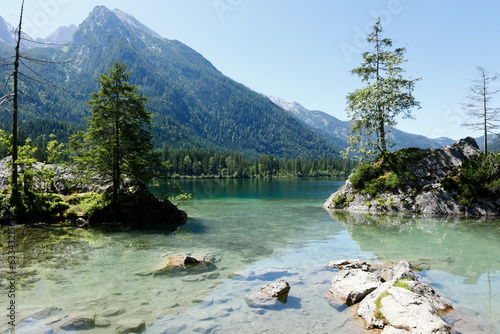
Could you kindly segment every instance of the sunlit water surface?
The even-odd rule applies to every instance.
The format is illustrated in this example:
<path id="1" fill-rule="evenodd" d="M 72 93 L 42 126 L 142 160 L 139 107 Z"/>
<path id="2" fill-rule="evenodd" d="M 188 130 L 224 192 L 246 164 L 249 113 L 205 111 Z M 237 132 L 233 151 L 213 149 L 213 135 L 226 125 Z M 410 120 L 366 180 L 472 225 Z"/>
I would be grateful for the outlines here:
<path id="1" fill-rule="evenodd" d="M 16 289 L 16 333 L 70 333 L 59 328 L 72 315 L 94 315 L 104 327 L 81 331 L 85 333 L 113 333 L 118 322 L 124 319 L 137 319 L 146 321 L 148 333 L 365 333 L 361 322 L 354 317 L 354 308 L 336 308 L 325 295 L 336 271 L 326 266 L 329 261 L 346 258 L 358 258 L 391 265 L 405 258 L 420 270 L 421 278 L 450 300 L 465 317 L 466 328 L 481 333 L 500 333 L 500 310 L 496 305 L 500 300 L 500 221 L 412 216 L 371 216 L 342 213 L 331 214 L 321 207 L 326 198 L 344 182 L 332 179 L 286 180 L 196 180 L 182 181 L 182 186 L 195 197 L 184 208 L 191 218 L 178 232 L 171 234 L 148 232 L 101 232 L 77 229 L 18 229 L 18 278 Z M 212 255 L 216 260 L 212 271 L 182 273 L 154 276 L 146 274 L 161 265 L 164 254 Z M 282 278 L 286 279 L 291 286 L 288 303 L 268 309 L 248 307 L 244 296 Z M 2 269 L 0 303 L 4 313 L 10 300 L 7 293 L 6 270 Z M 5 316 L 1 316 L 0 332 L 7 331 Z M 2 268 L 7 264 L 2 254 Z"/>

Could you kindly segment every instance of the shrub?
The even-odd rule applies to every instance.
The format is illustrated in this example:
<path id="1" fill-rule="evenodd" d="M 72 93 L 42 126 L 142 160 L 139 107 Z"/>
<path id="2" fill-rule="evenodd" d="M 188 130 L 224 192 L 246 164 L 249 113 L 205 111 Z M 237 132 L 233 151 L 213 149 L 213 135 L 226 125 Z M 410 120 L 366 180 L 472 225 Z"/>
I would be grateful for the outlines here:
<path id="1" fill-rule="evenodd" d="M 347 197 L 344 195 L 339 195 L 334 197 L 332 202 L 333 202 L 335 208 L 342 208 L 346 206 L 347 204 Z"/>
<path id="2" fill-rule="evenodd" d="M 484 154 L 473 157 L 462 165 L 452 178 L 447 178 L 441 183 L 445 189 L 452 189 L 457 190 L 459 202 L 463 205 L 469 206 L 472 199 L 481 197 L 495 199 L 500 198 L 500 154 Z"/>
<path id="3" fill-rule="evenodd" d="M 366 184 L 372 180 L 380 176 L 380 170 L 372 165 L 370 164 L 366 164 L 360 166 L 352 176 L 351 174 L 350 180 L 353 186 L 358 189 L 364 189 Z"/>

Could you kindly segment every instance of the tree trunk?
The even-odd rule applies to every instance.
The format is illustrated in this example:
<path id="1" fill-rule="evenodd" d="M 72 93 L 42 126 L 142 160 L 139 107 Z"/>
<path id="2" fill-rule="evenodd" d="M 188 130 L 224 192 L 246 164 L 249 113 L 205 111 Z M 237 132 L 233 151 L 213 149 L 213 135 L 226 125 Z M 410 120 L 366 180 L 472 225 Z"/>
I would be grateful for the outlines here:
<path id="1" fill-rule="evenodd" d="M 382 112 L 381 113 L 381 119 L 379 123 L 379 148 L 382 154 L 386 153 L 387 149 L 386 140 L 385 124 Z"/>
<path id="2" fill-rule="evenodd" d="M 115 124 L 115 145 L 113 149 L 113 196 L 112 201 L 116 203 L 120 186 L 120 180 L 121 176 L 120 167 L 120 157 L 119 148 L 120 144 L 119 135 L 120 135 L 119 128 L 119 122 L 118 117 L 116 117 Z"/>
<path id="3" fill-rule="evenodd" d="M 13 102 L 12 125 L 12 170 L 11 181 L 12 185 L 11 204 L 16 210 L 21 207 L 21 197 L 18 178 L 18 166 L 17 162 L 18 158 L 18 113 L 19 103 L 18 98 L 19 94 L 19 90 L 18 86 L 19 82 L 20 49 L 21 37 L 21 33 L 23 13 L 24 1 L 23 1 L 22 5 L 19 25 L 17 35 L 17 41 L 15 50 L 16 54 L 15 55 L 13 79 L 14 91 Z"/>

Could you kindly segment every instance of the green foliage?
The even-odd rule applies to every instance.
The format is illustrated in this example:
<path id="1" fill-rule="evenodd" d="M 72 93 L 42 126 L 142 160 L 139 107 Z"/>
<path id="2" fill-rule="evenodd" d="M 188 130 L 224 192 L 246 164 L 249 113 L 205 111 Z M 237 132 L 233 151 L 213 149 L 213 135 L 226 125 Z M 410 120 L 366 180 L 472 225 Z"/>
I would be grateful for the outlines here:
<path id="1" fill-rule="evenodd" d="M 364 194 L 375 196 L 380 193 L 386 191 L 394 191 L 403 185 L 409 183 L 415 187 L 419 187 L 409 168 L 431 152 L 429 150 L 424 150 L 416 148 L 407 148 L 394 152 L 388 152 L 379 155 L 373 163 L 361 165 L 349 178 L 354 188 Z"/>
<path id="2" fill-rule="evenodd" d="M 375 166 L 371 164 L 364 164 L 359 167 L 354 174 L 350 175 L 350 180 L 353 186 L 357 189 L 364 189 L 366 185 L 370 183 L 373 180 L 379 177 L 381 172 L 379 167 Z"/>
<path id="3" fill-rule="evenodd" d="M 64 150 L 65 146 L 64 144 L 60 144 L 56 139 L 55 141 L 56 136 L 52 134 L 51 133 L 50 138 L 54 140 L 52 140 L 48 142 L 46 147 L 47 155 L 47 163 L 52 163 L 50 164 L 58 163 L 62 161 L 62 157 L 64 154 Z"/>
<path id="4" fill-rule="evenodd" d="M 89 115 L 89 108 L 85 103 L 89 95 L 99 89 L 96 80 L 114 60 L 126 63 L 134 74 L 129 83 L 143 85 L 140 92 L 149 97 L 147 108 L 155 117 L 151 120 L 154 143 L 158 148 L 195 149 L 238 152 L 248 158 L 255 158 L 266 153 L 281 158 L 299 157 L 303 159 L 337 157 L 337 152 L 334 147 L 265 97 L 226 77 L 201 55 L 178 41 L 157 39 L 146 35 L 120 34 L 129 31 L 128 27 L 104 24 L 81 28 L 75 36 L 75 43 L 71 45 L 28 49 L 25 53 L 34 58 L 61 60 L 78 59 L 75 63 L 55 66 L 44 66 L 33 63 L 33 69 L 50 82 L 55 83 L 65 89 L 40 85 L 34 82 L 22 90 L 32 98 L 23 100 L 23 112 L 20 116 L 20 131 L 27 137 L 31 137 L 38 148 L 38 160 L 45 161 L 45 150 L 49 133 L 57 134 L 59 143 L 67 143 L 67 138 L 86 126 L 85 118 Z M 0 113 L 0 128 L 8 123 L 9 113 Z M 11 50 L 4 50 L 0 45 L 0 58 L 9 57 Z"/>
<path id="5" fill-rule="evenodd" d="M 500 154 L 495 154 L 491 153 L 472 157 L 471 159 L 463 164 L 446 178 L 441 183 L 443 187 L 448 190 L 454 190 L 458 193 L 457 197 L 461 204 L 466 206 L 470 206 L 473 199 L 480 198 L 485 198 L 496 199 L 500 198 Z"/>
<path id="6" fill-rule="evenodd" d="M 112 181 L 113 197 L 116 200 L 122 179 L 127 177 L 146 183 L 154 177 L 154 168 L 160 166 L 159 155 L 153 150 L 152 135 L 150 129 L 152 115 L 146 109 L 146 98 L 138 93 L 140 87 L 131 85 L 127 81 L 132 73 L 127 73 L 127 66 L 115 61 L 112 68 L 108 69 L 108 75 L 101 74 L 99 80 L 100 90 L 92 95 L 89 104 L 92 108 L 87 131 L 83 135 L 83 154 L 75 158 L 77 162 L 84 165 L 87 171 L 98 174 L 103 182 Z"/>
<path id="7" fill-rule="evenodd" d="M 270 177 L 286 176 L 301 177 L 332 176 L 347 176 L 350 172 L 357 164 L 352 161 L 337 159 L 282 159 L 269 155 L 264 155 L 252 160 L 244 158 L 241 154 L 233 153 L 211 152 L 195 150 L 164 150 L 162 159 L 167 160 L 169 173 L 175 177 L 185 176 L 204 177 L 229 178 Z"/>
<path id="8" fill-rule="evenodd" d="M 344 208 L 347 204 L 347 196 L 343 195 L 339 195 L 334 197 L 332 202 L 335 208 Z"/>
<path id="9" fill-rule="evenodd" d="M 398 287 L 403 288 L 407 290 L 412 291 L 412 290 L 408 284 L 409 281 L 413 281 L 412 279 L 408 278 L 400 278 L 402 279 L 398 279 L 393 285 L 394 287 Z"/>
<path id="10" fill-rule="evenodd" d="M 10 154 L 11 149 L 10 140 L 10 136 L 8 136 L 6 132 L 0 129 L 0 158 L 2 158 Z"/>
<path id="11" fill-rule="evenodd" d="M 381 310 L 382 306 L 382 299 L 390 295 L 389 294 L 386 290 L 385 292 L 380 295 L 375 301 L 375 307 L 374 314 L 375 318 L 379 319 L 385 322 L 386 322 L 386 319 Z"/>
<path id="12" fill-rule="evenodd" d="M 65 214 L 69 218 L 74 218 L 87 215 L 91 216 L 93 213 L 109 204 L 109 199 L 107 199 L 104 193 L 97 193 L 89 192 L 91 193 L 76 194 L 69 196 L 66 200 L 69 205 L 68 209 Z"/>
<path id="13" fill-rule="evenodd" d="M 402 75 L 404 71 L 399 65 L 407 61 L 404 57 L 405 49 L 400 47 L 390 51 L 392 40 L 381 37 L 382 29 L 380 18 L 374 26 L 372 31 L 367 38 L 367 42 L 373 45 L 373 49 L 362 54 L 364 61 L 359 68 L 352 69 L 351 73 L 359 76 L 367 85 L 347 95 L 348 105 L 348 116 L 352 122 L 351 130 L 352 134 L 349 139 L 350 145 L 345 154 L 356 154 L 360 160 L 373 156 L 377 151 L 381 153 L 387 152 L 388 146 L 394 146 L 391 142 L 387 140 L 387 134 L 397 124 L 396 117 L 401 114 L 407 118 L 412 118 L 411 111 L 413 107 L 419 107 L 419 104 L 412 95 L 415 83 L 420 79 L 404 79 Z"/>

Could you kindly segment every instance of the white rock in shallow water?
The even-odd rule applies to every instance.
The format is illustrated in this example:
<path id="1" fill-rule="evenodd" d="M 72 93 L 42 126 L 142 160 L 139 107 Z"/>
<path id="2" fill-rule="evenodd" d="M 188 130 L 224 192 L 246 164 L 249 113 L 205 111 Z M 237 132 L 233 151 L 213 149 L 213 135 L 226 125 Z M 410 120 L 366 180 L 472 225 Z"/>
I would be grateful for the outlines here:
<path id="1" fill-rule="evenodd" d="M 431 286 L 417 281 L 416 275 L 412 272 L 408 261 L 400 261 L 392 271 L 388 282 L 382 284 L 362 301 L 356 314 L 364 319 L 366 328 L 384 329 L 384 334 L 409 333 L 452 333 L 451 326 L 442 319 L 440 314 L 448 311 L 452 308 L 451 304 L 434 291 Z M 402 327 L 405 331 L 401 332 Z"/>
<path id="2" fill-rule="evenodd" d="M 354 305 L 359 302 L 370 293 L 379 287 L 382 283 L 381 277 L 376 273 L 366 271 L 359 269 L 353 269 L 349 270 L 341 270 L 333 279 L 330 288 L 328 292 L 340 301 L 348 306 Z"/>
<path id="3" fill-rule="evenodd" d="M 335 268 L 339 270 L 356 269 L 361 269 L 364 271 L 370 271 L 372 268 L 371 264 L 367 263 L 365 260 L 353 259 L 342 259 L 344 260 L 329 261 L 328 266 Z"/>
<path id="4" fill-rule="evenodd" d="M 380 300 L 381 307 L 379 310 L 388 323 L 393 327 L 398 328 L 405 328 L 411 333 L 438 333 L 442 334 L 451 333 L 451 327 L 438 315 L 438 311 L 428 299 L 409 290 L 399 287 L 392 287 L 387 291 L 387 295 Z"/>

